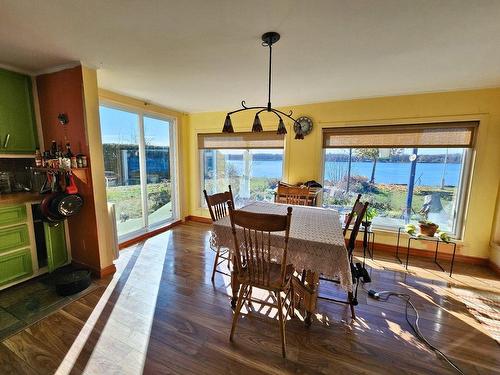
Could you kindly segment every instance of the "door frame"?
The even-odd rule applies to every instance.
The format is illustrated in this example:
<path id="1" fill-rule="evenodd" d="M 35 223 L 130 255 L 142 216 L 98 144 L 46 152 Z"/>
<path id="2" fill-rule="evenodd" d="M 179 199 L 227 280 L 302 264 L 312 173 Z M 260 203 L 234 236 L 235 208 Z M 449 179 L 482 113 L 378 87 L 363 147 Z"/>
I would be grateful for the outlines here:
<path id="1" fill-rule="evenodd" d="M 143 212 L 142 223 L 143 221 L 143 227 L 134 231 L 121 235 L 117 235 L 119 244 L 125 242 L 167 225 L 177 220 L 179 216 L 179 190 L 177 182 L 178 177 L 177 174 L 179 170 L 178 145 L 178 121 L 177 117 L 163 114 L 114 101 L 106 98 L 99 98 L 99 107 L 103 106 L 112 109 L 124 111 L 138 115 L 139 137 L 139 144 L 141 191 L 141 205 Z M 144 117 L 165 121 L 170 124 L 169 131 L 170 148 L 169 159 L 171 175 L 172 195 L 172 217 L 153 224 L 149 225 L 148 221 L 147 206 L 147 182 L 146 159 L 144 132 Z"/>

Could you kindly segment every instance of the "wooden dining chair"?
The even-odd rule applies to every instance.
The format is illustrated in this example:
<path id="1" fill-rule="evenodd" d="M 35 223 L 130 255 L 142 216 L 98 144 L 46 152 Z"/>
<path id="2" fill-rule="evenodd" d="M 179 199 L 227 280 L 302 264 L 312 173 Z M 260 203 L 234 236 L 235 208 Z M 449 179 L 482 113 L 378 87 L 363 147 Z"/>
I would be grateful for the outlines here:
<path id="1" fill-rule="evenodd" d="M 358 194 L 350 213 L 348 214 L 347 215 L 343 225 L 343 233 L 344 237 L 349 229 L 349 225 L 350 226 L 353 219 L 356 215 L 356 209 L 360 207 L 359 206 L 361 200 L 362 194 Z"/>
<path id="2" fill-rule="evenodd" d="M 312 310 L 311 305 L 315 307 L 316 297 L 329 301 L 346 304 L 350 306 L 352 319 L 356 319 L 354 307 L 358 304 L 357 297 L 357 292 L 360 278 L 363 276 L 360 270 L 354 266 L 353 259 L 353 254 L 356 243 L 356 239 L 360 230 L 362 222 L 369 204 L 368 202 L 363 203 L 357 200 L 351 213 L 350 221 L 355 220 L 346 246 L 348 258 L 355 287 L 354 292 L 348 292 L 347 301 L 336 299 L 315 294 L 318 288 L 312 288 L 307 285 L 314 281 L 311 277 L 310 272 L 303 270 L 301 276 L 294 276 L 292 283 L 296 292 L 294 304 L 298 306 L 301 305 L 308 306 L 308 310 Z M 340 281 L 320 276 L 319 280 L 338 284 Z M 311 316 L 306 314 L 305 323 L 308 327 L 311 323 Z M 365 229 L 363 239 L 363 246 L 367 247 L 367 233 Z M 360 200 L 360 195 L 357 196 Z"/>
<path id="3" fill-rule="evenodd" d="M 294 205 L 301 205 L 305 206 L 310 204 L 309 193 L 310 195 L 310 188 L 303 186 L 293 186 L 285 185 L 280 183 L 278 186 L 277 192 L 275 195 L 275 203 L 282 203 Z"/>
<path id="4" fill-rule="evenodd" d="M 217 221 L 229 214 L 227 202 L 231 202 L 234 208 L 234 200 L 230 184 L 228 191 L 211 195 L 208 195 L 207 191 L 203 190 L 208 209 L 213 222 Z M 216 246 L 216 254 L 212 272 L 211 281 L 214 282 L 215 274 L 217 272 L 229 276 L 230 274 L 219 270 L 218 266 L 226 261 L 228 265 L 229 270 L 231 261 L 228 249 L 221 250 L 220 246 Z"/>
<path id="5" fill-rule="evenodd" d="M 363 203 L 358 199 L 355 204 L 351 213 L 351 217 L 348 224 L 355 218 L 354 224 L 351 230 L 350 236 L 349 236 L 347 244 L 347 248 L 350 262 L 352 260 L 353 252 L 355 248 L 356 240 L 361 227 L 362 223 L 365 218 L 365 215 L 368 208 L 369 204 L 368 202 Z M 363 242 L 364 246 L 366 246 L 366 240 L 368 239 L 364 238 Z M 364 237 L 366 237 L 367 233 L 365 229 L 364 233 Z M 359 199 L 361 195 L 358 195 Z"/>
<path id="6" fill-rule="evenodd" d="M 240 312 L 244 302 L 252 303 L 252 287 L 266 290 L 275 295 L 277 304 L 269 304 L 278 309 L 279 324 L 283 357 L 286 357 L 285 323 L 289 315 L 294 316 L 293 295 L 291 280 L 294 270 L 292 265 L 287 263 L 287 254 L 292 208 L 288 207 L 286 215 L 264 214 L 235 210 L 233 205 L 229 203 L 229 210 L 234 241 L 236 278 L 241 285 L 231 327 L 230 341 L 232 341 Z M 273 232 L 284 232 L 284 235 L 277 245 L 274 238 L 271 248 L 271 236 Z M 283 309 L 287 309 L 285 315 Z"/>

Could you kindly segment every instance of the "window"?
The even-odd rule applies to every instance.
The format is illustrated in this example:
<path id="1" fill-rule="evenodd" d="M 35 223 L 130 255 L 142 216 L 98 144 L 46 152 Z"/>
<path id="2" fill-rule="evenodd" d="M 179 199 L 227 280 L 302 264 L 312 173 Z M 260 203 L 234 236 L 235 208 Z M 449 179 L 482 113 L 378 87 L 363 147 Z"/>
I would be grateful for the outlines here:
<path id="1" fill-rule="evenodd" d="M 278 183 L 282 178 L 284 137 L 271 132 L 255 133 L 211 134 L 199 134 L 198 139 L 200 154 L 201 188 L 207 190 L 208 194 L 225 191 L 231 184 L 236 206 L 240 207 L 249 201 L 273 201 L 274 193 Z M 203 206 L 207 205 L 202 193 L 201 200 Z"/>
<path id="2" fill-rule="evenodd" d="M 103 147 L 106 187 L 108 202 L 115 203 L 118 237 L 124 239 L 139 234 L 149 228 L 160 225 L 174 218 L 173 180 L 172 137 L 173 124 L 172 120 L 165 118 L 157 118 L 142 114 L 100 105 L 101 132 Z"/>
<path id="3" fill-rule="evenodd" d="M 324 157 L 323 170 L 323 206 L 335 208 L 344 213 L 350 211 L 357 194 L 363 194 L 363 200 L 369 201 L 376 214 L 373 220 L 373 226 L 392 229 L 425 219 L 438 223 L 440 229 L 460 238 L 462 230 L 463 204 L 468 179 L 471 154 L 477 122 L 460 122 L 458 123 L 360 127 L 324 129 L 323 136 Z"/>

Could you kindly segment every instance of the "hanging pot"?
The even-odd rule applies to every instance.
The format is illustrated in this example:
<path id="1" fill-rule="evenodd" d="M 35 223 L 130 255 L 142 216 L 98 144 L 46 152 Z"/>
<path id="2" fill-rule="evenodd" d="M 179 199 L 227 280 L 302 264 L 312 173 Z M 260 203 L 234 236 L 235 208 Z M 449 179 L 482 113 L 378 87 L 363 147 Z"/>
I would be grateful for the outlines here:
<path id="1" fill-rule="evenodd" d="M 83 205 L 83 198 L 78 194 L 59 193 L 51 200 L 49 209 L 52 215 L 55 216 L 63 217 L 63 218 L 72 216 L 80 212 Z"/>
<path id="2" fill-rule="evenodd" d="M 76 185 L 72 174 L 70 172 L 65 175 L 66 183 L 66 193 L 58 193 L 52 198 L 50 202 L 49 209 L 53 216 L 58 217 L 66 218 L 74 215 L 80 212 L 81 208 L 83 205 L 83 198 L 78 193 L 78 189 Z"/>
<path id="3" fill-rule="evenodd" d="M 54 197 L 60 193 L 52 193 L 44 197 L 40 204 L 40 210 L 42 215 L 46 221 L 53 222 L 58 222 L 64 220 L 64 217 L 53 215 L 53 214 L 50 209 L 51 202 Z"/>

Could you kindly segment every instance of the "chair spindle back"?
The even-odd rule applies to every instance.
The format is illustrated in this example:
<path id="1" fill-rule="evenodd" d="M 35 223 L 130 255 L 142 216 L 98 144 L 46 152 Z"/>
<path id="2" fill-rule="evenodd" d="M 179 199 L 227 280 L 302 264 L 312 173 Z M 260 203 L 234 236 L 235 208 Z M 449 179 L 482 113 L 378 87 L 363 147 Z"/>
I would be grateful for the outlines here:
<path id="1" fill-rule="evenodd" d="M 280 263 L 281 267 L 280 272 L 280 278 L 282 285 L 285 281 L 285 275 L 287 263 L 287 253 L 290 225 L 292 212 L 292 208 L 288 207 L 286 215 L 266 214 L 255 213 L 238 210 L 234 210 L 232 203 L 228 203 L 234 241 L 236 260 L 236 269 L 238 273 L 246 272 L 249 278 L 250 283 L 257 285 L 269 286 L 271 279 L 271 263 Z M 282 245 L 273 247 L 281 252 L 281 259 L 273 262 L 271 251 L 271 232 L 285 232 Z M 242 232 L 239 239 L 237 233 L 237 225 Z"/>
<path id="2" fill-rule="evenodd" d="M 229 187 L 229 191 L 221 193 L 217 193 L 212 195 L 208 195 L 206 190 L 203 190 L 212 221 L 216 221 L 228 215 L 229 213 L 227 206 L 227 202 L 230 201 L 234 208 L 234 201 L 232 192 L 230 184 Z"/>
<path id="3" fill-rule="evenodd" d="M 349 256 L 351 256 L 354 250 L 355 246 L 355 242 L 366 213 L 369 204 L 368 202 L 362 203 L 358 200 L 353 207 L 353 217 L 355 213 L 356 218 L 350 236 L 349 235 L 348 248 Z M 364 236 L 364 242 L 366 242 L 366 236 Z M 367 245 L 364 243 L 365 247 Z"/>
<path id="4" fill-rule="evenodd" d="M 343 235 L 345 236 L 350 225 L 354 217 L 356 212 L 355 211 L 358 206 L 358 202 L 359 204 L 361 199 L 362 194 L 358 194 L 352 209 L 351 208 L 351 212 L 346 216 L 345 224 L 344 222 Z"/>
<path id="5" fill-rule="evenodd" d="M 275 203 L 284 203 L 294 205 L 309 205 L 309 201 L 310 187 L 291 186 L 280 184 L 278 186 L 277 193 L 275 196 Z"/>

